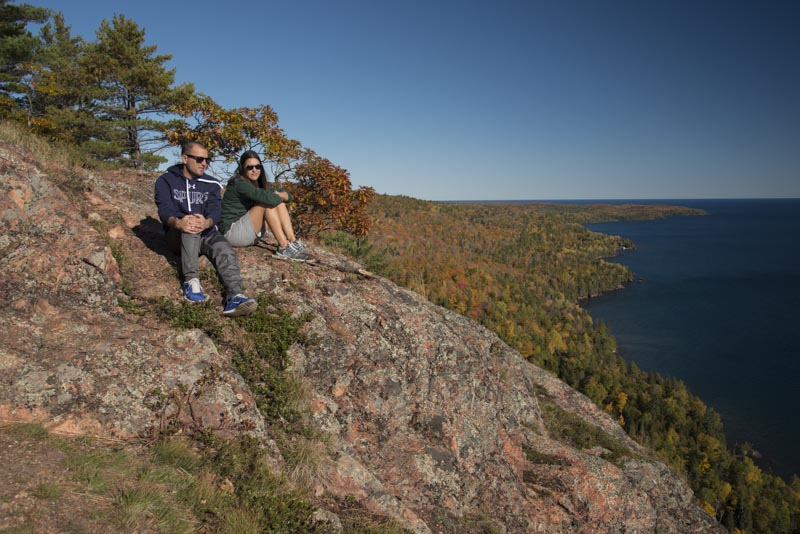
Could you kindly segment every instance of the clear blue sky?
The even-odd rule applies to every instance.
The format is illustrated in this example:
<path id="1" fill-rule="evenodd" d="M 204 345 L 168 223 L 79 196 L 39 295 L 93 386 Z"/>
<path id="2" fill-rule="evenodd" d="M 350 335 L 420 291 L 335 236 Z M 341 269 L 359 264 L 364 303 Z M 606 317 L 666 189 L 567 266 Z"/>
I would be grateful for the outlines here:
<path id="1" fill-rule="evenodd" d="M 27 0 L 31 4 L 63 12 L 74 33 L 92 41 L 100 21 L 121 13 L 145 28 L 147 44 L 157 44 L 159 53 L 172 53 L 177 82 L 189 81 L 225 107 L 271 105 L 286 133 L 349 171 L 354 185 L 370 185 L 380 192 L 432 200 L 800 197 L 800 1 L 474 1 L 267 1 L 260 0 L 175 2 L 147 0 Z"/>

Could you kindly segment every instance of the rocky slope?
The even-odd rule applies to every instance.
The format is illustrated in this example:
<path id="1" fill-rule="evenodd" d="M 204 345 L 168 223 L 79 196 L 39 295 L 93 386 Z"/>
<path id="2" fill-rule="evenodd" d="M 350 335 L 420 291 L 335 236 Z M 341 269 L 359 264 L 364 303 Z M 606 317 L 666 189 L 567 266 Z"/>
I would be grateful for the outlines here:
<path id="1" fill-rule="evenodd" d="M 309 388 L 311 419 L 334 443 L 333 469 L 316 487 L 317 495 L 350 496 L 374 512 L 398 518 L 413 532 L 484 530 L 498 532 L 711 532 L 723 531 L 695 503 L 690 489 L 680 478 L 630 439 L 615 422 L 583 396 L 525 360 L 486 329 L 384 279 L 354 275 L 357 265 L 316 247 L 323 264 L 313 267 L 276 261 L 262 248 L 239 252 L 248 294 L 277 293 L 298 313 L 312 313 L 306 331 L 315 342 L 290 349 L 294 370 Z M 205 382 L 193 403 L 192 421 L 226 435 L 244 430 L 256 434 L 269 446 L 276 470 L 285 464 L 245 383 L 206 335 L 196 330 L 177 332 L 151 318 L 128 315 L 119 303 L 163 297 L 180 299 L 173 259 L 162 246 L 151 194 L 155 175 L 135 172 L 92 173 L 47 166 L 15 147 L 0 141 L 0 219 L 0 291 L 4 304 L 0 312 L 0 422 L 39 421 L 58 433 L 99 435 L 124 440 L 146 432 L 159 422 L 147 401 L 156 387 L 164 392 Z M 566 415 L 602 433 L 608 445 L 577 447 L 558 438 L 549 419 Z M 222 369 L 210 380 L 203 372 L 212 367 Z"/>

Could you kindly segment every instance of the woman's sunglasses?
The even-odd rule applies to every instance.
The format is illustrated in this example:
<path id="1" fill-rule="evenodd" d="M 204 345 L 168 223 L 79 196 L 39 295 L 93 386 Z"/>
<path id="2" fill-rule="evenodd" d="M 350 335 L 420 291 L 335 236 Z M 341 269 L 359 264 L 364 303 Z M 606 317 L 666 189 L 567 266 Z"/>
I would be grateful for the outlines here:
<path id="1" fill-rule="evenodd" d="M 259 170 L 263 170 L 263 166 L 262 164 L 259 164 L 255 165 L 246 165 L 245 168 L 246 171 L 250 171 L 255 169 Z"/>

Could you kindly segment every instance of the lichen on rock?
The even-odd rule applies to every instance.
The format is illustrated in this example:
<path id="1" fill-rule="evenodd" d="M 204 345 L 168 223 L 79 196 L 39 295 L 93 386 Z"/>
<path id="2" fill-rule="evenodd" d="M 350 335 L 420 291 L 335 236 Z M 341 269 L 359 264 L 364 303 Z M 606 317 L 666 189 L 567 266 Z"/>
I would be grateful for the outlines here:
<path id="1" fill-rule="evenodd" d="M 358 276 L 354 262 L 314 246 L 320 265 L 306 266 L 272 260 L 262 248 L 238 249 L 248 295 L 277 294 L 297 315 L 311 314 L 304 330 L 310 342 L 288 350 L 291 369 L 308 387 L 308 421 L 330 439 L 332 469 L 320 484 L 322 495 L 357 500 L 366 510 L 396 519 L 413 532 L 482 532 L 714 532 L 721 529 L 696 503 L 686 483 L 624 434 L 619 425 L 582 395 L 523 359 L 489 330 L 382 278 Z M 119 303 L 179 297 L 173 258 L 165 251 L 151 198 L 154 175 L 116 170 L 112 177 L 86 173 L 84 193 L 68 198 L 39 163 L 14 147 L 0 141 L 0 218 L 5 229 L 0 238 L 0 292 L 7 304 L 0 311 L 0 420 L 36 420 L 55 430 L 127 438 L 143 435 L 171 419 L 231 436 L 246 432 L 264 441 L 277 470 L 285 467 L 270 427 L 247 384 L 208 336 L 197 329 L 177 331 L 156 318 L 131 316 Z M 548 402 L 607 436 L 614 448 L 601 443 L 583 450 L 559 439 L 548 428 L 542 405 Z M 336 518 L 321 510 L 318 515 L 333 525 Z M 218 302 L 219 291 L 209 284 L 210 292 Z"/>

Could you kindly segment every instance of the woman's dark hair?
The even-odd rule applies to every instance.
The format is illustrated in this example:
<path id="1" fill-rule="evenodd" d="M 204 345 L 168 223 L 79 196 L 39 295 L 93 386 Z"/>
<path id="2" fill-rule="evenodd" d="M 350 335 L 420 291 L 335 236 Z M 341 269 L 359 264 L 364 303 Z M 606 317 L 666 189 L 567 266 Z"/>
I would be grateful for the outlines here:
<path id="1" fill-rule="evenodd" d="M 257 152 L 251 150 L 247 150 L 240 156 L 237 171 L 238 176 L 245 177 L 247 176 L 245 169 L 245 162 L 249 159 L 257 159 L 259 163 L 263 165 L 263 163 Z M 257 181 L 260 188 L 265 189 L 267 188 L 267 183 L 266 172 L 264 168 L 262 168 L 259 174 Z"/>

